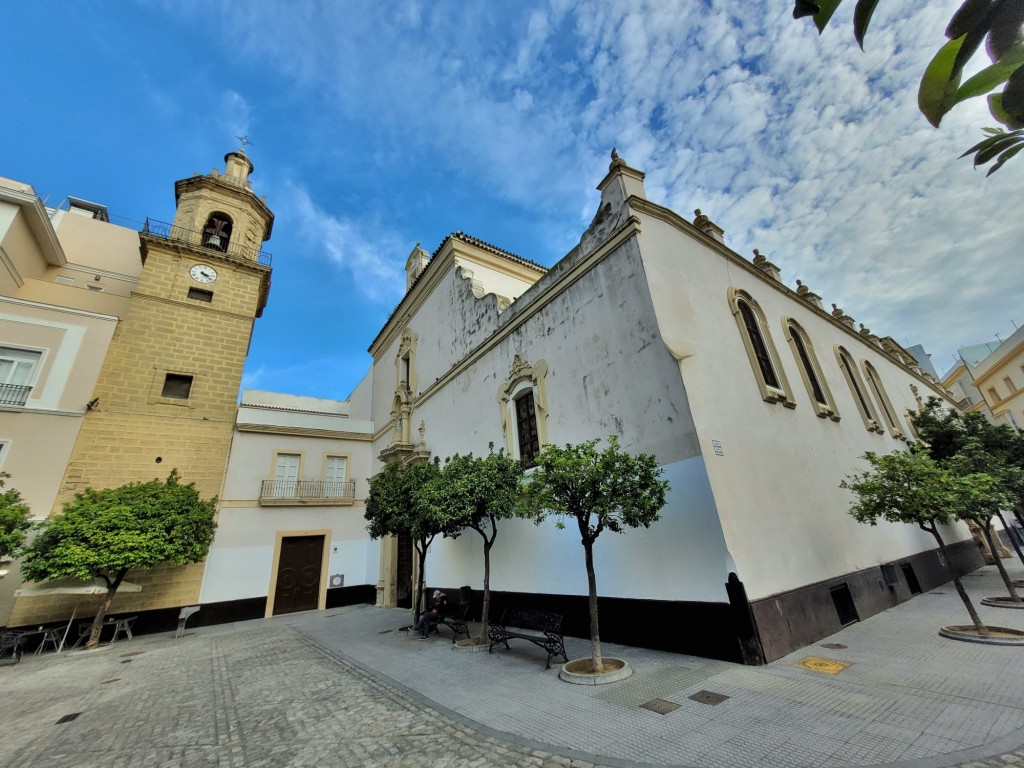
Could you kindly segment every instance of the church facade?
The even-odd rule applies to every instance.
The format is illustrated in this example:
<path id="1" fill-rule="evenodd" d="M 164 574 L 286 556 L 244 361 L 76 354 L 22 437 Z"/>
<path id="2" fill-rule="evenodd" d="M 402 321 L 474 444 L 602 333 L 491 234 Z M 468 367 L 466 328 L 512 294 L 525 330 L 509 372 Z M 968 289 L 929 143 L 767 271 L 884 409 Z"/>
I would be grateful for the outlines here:
<path id="1" fill-rule="evenodd" d="M 458 232 L 448 237 L 431 257 L 416 249 L 408 260 L 409 291 L 371 346 L 373 369 L 351 400 L 368 404 L 375 430 L 376 469 L 385 461 L 488 452 L 490 444 L 527 459 L 544 443 L 562 444 L 615 435 L 627 451 L 655 454 L 672 489 L 660 520 L 649 529 L 602 537 L 594 547 L 604 638 L 756 663 L 783 655 L 949 578 L 928 534 L 909 526 L 860 526 L 847 513 L 851 498 L 838 484 L 865 452 L 903 450 L 914 437 L 908 415 L 931 395 L 949 400 L 943 389 L 892 338 L 880 338 L 802 286 L 784 286 L 777 268 L 758 253 L 749 261 L 726 247 L 721 229 L 699 212 L 691 221 L 646 199 L 642 174 L 613 155 L 597 214 L 577 246 L 549 270 Z M 491 556 L 495 601 L 558 608 L 574 634 L 586 635 L 586 587 L 582 548 L 572 530 L 507 520 Z M 440 586 L 480 585 L 482 562 L 476 537 L 434 541 L 427 560 L 427 584 Z M 407 589 L 400 541 L 384 541 L 377 602 L 394 606 Z M 965 527 L 948 531 L 961 570 L 981 565 Z M 665 627 L 693 627 L 686 632 L 649 632 L 652 616 Z"/>

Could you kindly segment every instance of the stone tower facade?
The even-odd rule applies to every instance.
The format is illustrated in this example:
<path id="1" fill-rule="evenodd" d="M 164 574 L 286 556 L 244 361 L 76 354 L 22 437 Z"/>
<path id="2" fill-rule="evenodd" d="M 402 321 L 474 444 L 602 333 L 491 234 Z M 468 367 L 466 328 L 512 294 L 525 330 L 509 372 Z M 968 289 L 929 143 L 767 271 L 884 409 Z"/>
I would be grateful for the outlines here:
<path id="1" fill-rule="evenodd" d="M 242 149 L 226 155 L 226 172 L 198 175 L 176 182 L 176 214 L 172 225 L 148 220 L 139 238 L 143 269 L 126 317 L 118 324 L 67 469 L 54 511 L 84 487 L 103 488 L 164 477 L 176 467 L 184 482 L 193 482 L 204 499 L 221 494 L 236 412 L 240 382 L 254 324 L 266 304 L 271 278 L 270 256 L 259 249 L 271 233 L 274 215 L 253 191 L 248 177 L 254 167 Z M 118 595 L 113 608 L 119 612 L 171 608 L 197 602 L 204 564 L 131 572 L 127 579 L 143 586 L 140 593 Z M 11 618 L 12 624 L 41 621 L 67 613 L 59 600 L 38 606 L 20 600 Z"/>

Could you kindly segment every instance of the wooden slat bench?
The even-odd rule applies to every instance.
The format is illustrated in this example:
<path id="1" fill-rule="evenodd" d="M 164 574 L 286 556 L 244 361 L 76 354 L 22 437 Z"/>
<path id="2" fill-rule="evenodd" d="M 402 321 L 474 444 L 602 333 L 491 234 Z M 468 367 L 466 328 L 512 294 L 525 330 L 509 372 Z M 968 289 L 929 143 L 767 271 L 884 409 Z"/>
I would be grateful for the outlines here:
<path id="1" fill-rule="evenodd" d="M 500 623 L 489 623 L 488 636 L 490 640 L 489 652 L 493 652 L 494 645 L 501 643 L 508 649 L 508 639 L 521 639 L 526 640 L 544 649 L 547 653 L 546 667 L 550 667 L 551 659 L 559 655 L 568 663 L 561 629 L 562 615 L 553 613 L 527 609 L 506 609 Z"/>

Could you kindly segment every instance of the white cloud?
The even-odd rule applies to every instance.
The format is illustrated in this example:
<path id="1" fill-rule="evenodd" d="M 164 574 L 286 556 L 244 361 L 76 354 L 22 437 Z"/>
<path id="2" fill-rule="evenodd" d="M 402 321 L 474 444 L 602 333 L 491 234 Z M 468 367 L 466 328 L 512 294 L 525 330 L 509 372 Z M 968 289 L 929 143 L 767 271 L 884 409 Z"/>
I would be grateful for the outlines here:
<path id="1" fill-rule="evenodd" d="M 404 246 L 399 236 L 382 228 L 379 223 L 341 218 L 326 212 L 313 201 L 305 188 L 295 184 L 286 184 L 278 191 L 284 193 L 278 205 L 297 219 L 300 231 L 315 253 L 319 251 L 327 260 L 348 273 L 352 286 L 373 302 L 387 304 L 396 302 L 401 296 L 401 290 L 404 286 L 404 251 L 411 251 L 411 246 Z"/>

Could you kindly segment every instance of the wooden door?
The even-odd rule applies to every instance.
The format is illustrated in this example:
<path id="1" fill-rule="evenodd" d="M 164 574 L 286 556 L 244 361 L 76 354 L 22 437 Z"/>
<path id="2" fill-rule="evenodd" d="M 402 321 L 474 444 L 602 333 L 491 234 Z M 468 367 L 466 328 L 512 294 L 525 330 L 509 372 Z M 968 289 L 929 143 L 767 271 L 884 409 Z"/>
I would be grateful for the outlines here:
<path id="1" fill-rule="evenodd" d="M 324 536 L 298 536 L 282 538 L 277 579 L 275 589 L 273 615 L 317 609 L 321 582 L 321 573 L 324 542 Z"/>

